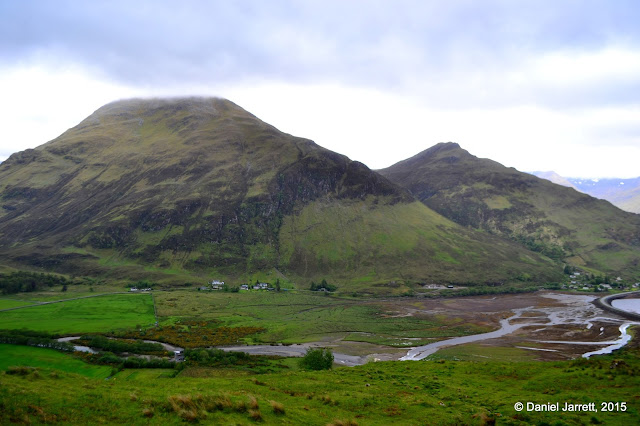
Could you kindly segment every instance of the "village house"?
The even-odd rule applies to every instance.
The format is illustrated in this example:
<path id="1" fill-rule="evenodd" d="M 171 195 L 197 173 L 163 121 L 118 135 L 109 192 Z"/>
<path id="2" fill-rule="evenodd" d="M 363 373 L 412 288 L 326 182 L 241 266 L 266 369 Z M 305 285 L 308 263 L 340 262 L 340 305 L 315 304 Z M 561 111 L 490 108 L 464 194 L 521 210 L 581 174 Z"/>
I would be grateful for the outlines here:
<path id="1" fill-rule="evenodd" d="M 211 282 L 211 286 L 212 290 L 218 290 L 223 289 L 225 284 L 223 281 L 214 280 Z"/>
<path id="2" fill-rule="evenodd" d="M 240 286 L 240 290 L 249 290 L 249 286 L 246 284 L 244 284 Z"/>

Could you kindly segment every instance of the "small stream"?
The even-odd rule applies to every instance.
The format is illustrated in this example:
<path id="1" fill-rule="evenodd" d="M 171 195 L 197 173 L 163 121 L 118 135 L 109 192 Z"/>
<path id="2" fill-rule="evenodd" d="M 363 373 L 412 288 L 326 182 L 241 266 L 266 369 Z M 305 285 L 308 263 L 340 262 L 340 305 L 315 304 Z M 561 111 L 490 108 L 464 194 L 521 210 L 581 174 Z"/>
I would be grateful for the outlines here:
<path id="1" fill-rule="evenodd" d="M 531 308 L 515 309 L 515 315 L 509 318 L 500 320 L 500 329 L 491 332 L 466 336 L 444 340 L 429 344 L 412 348 L 409 351 L 404 357 L 399 359 L 403 361 L 408 360 L 421 360 L 436 352 L 442 347 L 453 346 L 483 340 L 497 338 L 513 332 L 525 326 L 532 325 L 546 325 L 544 324 L 526 323 L 524 322 L 511 324 L 512 320 L 520 318 L 523 312 Z"/>
<path id="2" fill-rule="evenodd" d="M 97 353 L 97 351 L 89 347 L 80 345 L 74 345 L 74 350 L 77 351 L 91 353 Z M 71 342 L 80 338 L 82 336 L 73 336 L 71 337 L 58 338 L 58 342 Z"/>
<path id="3" fill-rule="evenodd" d="M 604 348 L 599 350 L 586 353 L 581 356 L 587 358 L 593 355 L 609 354 L 616 350 L 621 348 L 627 344 L 631 339 L 631 335 L 627 333 L 628 327 L 634 323 L 625 323 L 619 327 L 621 337 L 618 341 L 613 342 L 608 346 Z"/>

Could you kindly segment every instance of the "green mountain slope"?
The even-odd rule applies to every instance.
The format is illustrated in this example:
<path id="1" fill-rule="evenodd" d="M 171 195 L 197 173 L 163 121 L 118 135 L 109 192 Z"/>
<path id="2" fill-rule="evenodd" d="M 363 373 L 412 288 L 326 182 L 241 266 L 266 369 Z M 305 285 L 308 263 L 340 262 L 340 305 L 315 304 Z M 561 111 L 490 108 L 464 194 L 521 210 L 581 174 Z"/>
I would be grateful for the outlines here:
<path id="1" fill-rule="evenodd" d="M 622 211 L 609 203 L 502 165 L 491 160 L 477 158 L 453 143 L 441 143 L 379 172 L 394 182 L 408 189 L 427 206 L 460 224 L 510 238 L 549 256 L 602 272 L 636 276 L 640 273 L 640 216 Z"/>
<path id="2" fill-rule="evenodd" d="M 14 154 L 0 166 L 0 255 L 6 263 L 79 274 L 159 278 L 197 276 L 241 277 L 274 269 L 293 277 L 337 277 L 351 281 L 365 275 L 378 282 L 398 278 L 476 281 L 507 280 L 523 272 L 544 280 L 555 275 L 555 267 L 542 257 L 502 240 L 459 227 L 415 201 L 411 194 L 359 163 L 305 140 L 281 132 L 229 101 L 220 99 L 191 98 L 187 99 L 117 101 L 103 107 L 58 138 L 35 149 Z"/>

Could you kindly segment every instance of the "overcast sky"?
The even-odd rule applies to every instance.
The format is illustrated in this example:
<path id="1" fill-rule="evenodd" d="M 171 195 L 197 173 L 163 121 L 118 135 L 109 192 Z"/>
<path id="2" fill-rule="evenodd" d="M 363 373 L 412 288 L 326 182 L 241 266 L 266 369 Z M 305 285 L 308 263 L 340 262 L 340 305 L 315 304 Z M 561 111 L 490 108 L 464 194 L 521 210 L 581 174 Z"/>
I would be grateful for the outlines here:
<path id="1" fill-rule="evenodd" d="M 97 1 L 0 0 L 0 158 L 50 141 L 106 103 L 117 99 L 144 96 L 208 95 L 226 97 L 282 131 L 307 138 L 376 169 L 391 165 L 439 142 L 455 141 L 476 156 L 490 158 L 523 171 L 552 170 L 569 177 L 637 177 L 640 169 L 640 1 L 557 0 L 324 1 Z"/>

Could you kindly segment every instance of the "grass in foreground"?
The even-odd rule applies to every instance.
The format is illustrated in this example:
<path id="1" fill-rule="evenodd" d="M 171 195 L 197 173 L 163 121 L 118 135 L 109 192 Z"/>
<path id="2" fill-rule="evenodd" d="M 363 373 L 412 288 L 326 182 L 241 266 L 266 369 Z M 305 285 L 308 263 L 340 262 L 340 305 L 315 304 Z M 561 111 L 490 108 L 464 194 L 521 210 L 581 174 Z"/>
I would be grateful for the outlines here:
<path id="1" fill-rule="evenodd" d="M 143 372 L 139 370 L 120 372 L 115 380 L 89 379 L 66 373 L 57 376 L 26 374 L 0 374 L 0 423 L 16 423 L 59 421 L 70 423 L 181 424 L 185 421 L 201 421 L 212 424 L 250 424 L 256 420 L 268 424 L 302 424 L 315 425 L 338 424 L 380 425 L 397 424 L 569 424 L 638 424 L 640 420 L 640 356 L 638 349 L 629 349 L 615 355 L 563 362 L 480 362 L 458 361 L 389 362 L 373 363 L 358 367 L 315 372 L 296 371 L 256 375 L 225 375 L 202 378 L 184 377 L 169 378 L 165 371 Z M 517 412 L 514 407 L 515 402 L 552 403 L 594 403 L 599 412 Z M 601 402 L 626 402 L 626 411 L 602 412 Z"/>

